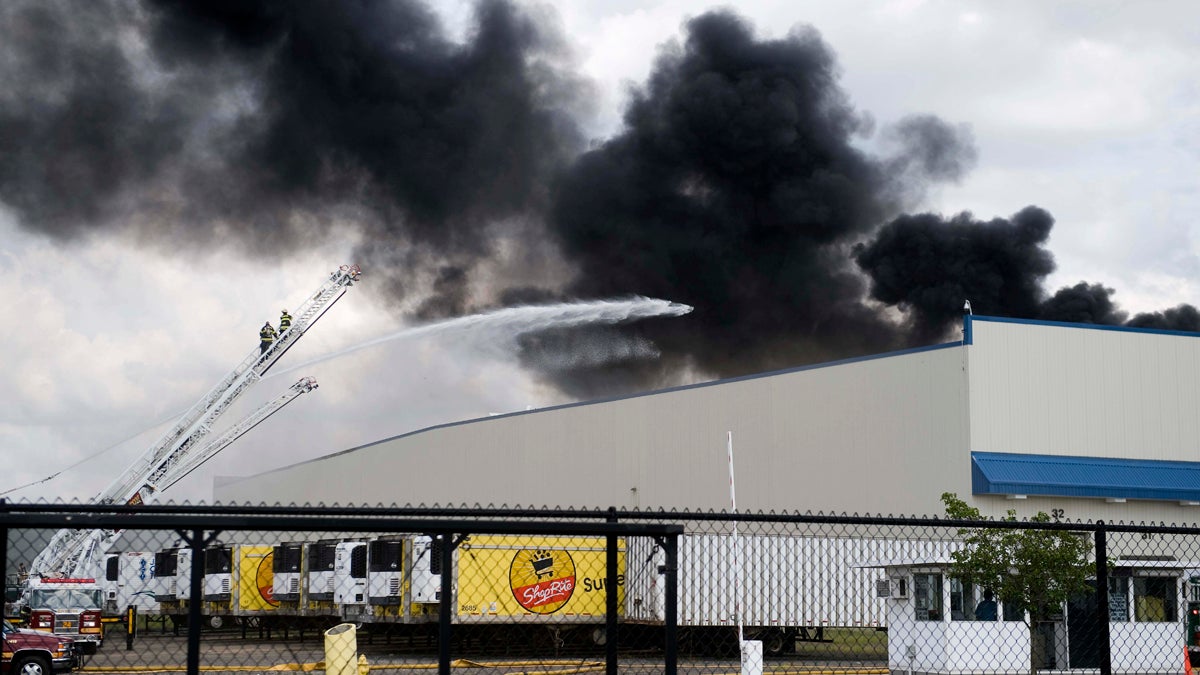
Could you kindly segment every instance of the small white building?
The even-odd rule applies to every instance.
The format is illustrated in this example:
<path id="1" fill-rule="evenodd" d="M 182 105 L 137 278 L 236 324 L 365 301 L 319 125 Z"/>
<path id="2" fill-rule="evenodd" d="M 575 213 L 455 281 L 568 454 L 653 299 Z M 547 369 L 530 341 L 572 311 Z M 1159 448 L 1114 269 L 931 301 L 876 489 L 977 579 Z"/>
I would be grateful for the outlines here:
<path id="1" fill-rule="evenodd" d="M 1068 603 L 1060 614 L 1029 631 L 1027 612 L 999 601 L 995 620 L 983 620 L 975 614 L 984 592 L 949 575 L 949 558 L 918 560 L 899 560 L 870 563 L 883 569 L 887 580 L 879 586 L 887 606 L 888 628 L 888 667 L 892 674 L 1007 673 L 1028 672 L 1033 658 L 1039 670 L 1063 671 L 1099 668 L 1101 657 L 1099 638 L 1100 615 L 1093 596 Z M 1112 673 L 1182 673 L 1185 643 L 1187 567 L 1195 567 L 1197 563 L 1141 561 L 1109 570 L 1109 632 Z"/>

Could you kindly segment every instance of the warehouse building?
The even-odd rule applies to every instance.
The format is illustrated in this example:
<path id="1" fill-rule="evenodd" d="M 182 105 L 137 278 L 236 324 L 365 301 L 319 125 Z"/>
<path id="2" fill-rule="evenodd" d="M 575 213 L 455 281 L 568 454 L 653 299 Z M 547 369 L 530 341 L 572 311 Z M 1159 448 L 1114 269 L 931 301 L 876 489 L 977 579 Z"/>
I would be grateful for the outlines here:
<path id="1" fill-rule="evenodd" d="M 954 492 L 989 515 L 1049 513 L 1059 518 L 1135 522 L 1196 523 L 1200 518 L 1200 336 L 1191 333 L 966 316 L 960 341 L 902 351 L 611 399 L 471 420 L 424 429 L 255 476 L 218 482 L 213 497 L 223 503 L 492 505 L 724 510 L 730 505 L 726 439 L 730 431 L 735 445 L 738 510 L 858 514 L 939 515 L 942 492 Z"/>

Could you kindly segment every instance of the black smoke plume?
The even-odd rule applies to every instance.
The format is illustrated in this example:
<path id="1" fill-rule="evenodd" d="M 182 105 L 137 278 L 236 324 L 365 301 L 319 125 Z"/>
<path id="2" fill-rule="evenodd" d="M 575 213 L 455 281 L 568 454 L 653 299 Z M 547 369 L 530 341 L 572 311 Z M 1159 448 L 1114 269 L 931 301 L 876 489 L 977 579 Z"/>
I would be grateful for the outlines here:
<path id="1" fill-rule="evenodd" d="M 1074 286 L 1062 288 L 1041 304 L 1038 316 L 1029 318 L 1076 323 L 1089 323 L 1107 325 L 1120 325 L 1124 323 L 1127 315 L 1118 309 L 1112 299 L 1113 289 L 1097 284 L 1081 282 Z"/>
<path id="2" fill-rule="evenodd" d="M 974 311 L 985 315 L 1033 317 L 1039 314 L 1042 280 L 1055 269 L 1053 257 L 1043 246 L 1054 223 L 1049 213 L 1036 207 L 1027 207 L 1007 221 L 997 219 L 986 223 L 973 220 L 968 213 L 946 220 L 931 214 L 903 216 L 882 227 L 872 242 L 856 248 L 855 260 L 871 276 L 871 297 L 882 302 L 906 310 L 916 342 L 933 342 L 944 335 L 947 325 L 961 317 L 966 299 L 970 301 Z"/>
<path id="3" fill-rule="evenodd" d="M 1126 323 L 1127 314 L 1119 310 L 1112 298 L 1114 291 L 1102 285 L 1085 282 L 1062 288 L 1048 298 L 1043 286 L 1044 278 L 1056 269 L 1053 256 L 1045 247 L 1055 220 L 1044 210 L 1030 205 L 1009 219 L 975 220 L 968 212 L 949 218 L 928 214 L 901 216 L 880 228 L 871 242 L 855 247 L 855 260 L 871 279 L 871 298 L 905 310 L 911 343 L 926 344 L 948 337 L 958 327 L 965 302 L 970 301 L 973 312 L 993 316 L 1193 331 L 1200 329 L 1200 313 L 1188 304 L 1158 313 L 1139 314 Z"/>
<path id="4" fill-rule="evenodd" d="M 283 252 L 347 224 L 368 230 L 371 244 L 362 255 L 381 262 L 373 271 L 393 273 L 390 288 L 403 295 L 420 279 L 438 278 L 438 288 L 461 296 L 444 270 L 448 265 L 466 268 L 490 254 L 494 224 L 544 211 L 547 182 L 582 147 L 573 112 L 588 99 L 582 80 L 562 69 L 566 46 L 551 25 L 503 0 L 480 1 L 466 43 L 453 42 L 430 9 L 416 0 L 314 2 L 219 0 L 196 2 L 185 0 L 4 3 L 0 75 L 7 88 L 0 110 L 0 199 L 15 211 L 23 227 L 67 240 L 90 231 L 134 231 L 146 241 L 177 245 L 179 236 L 208 245 L 231 236 L 241 250 Z"/>
<path id="5" fill-rule="evenodd" d="M 668 382 L 683 370 L 698 376 L 729 376 L 945 339 L 953 333 L 965 299 L 980 313 L 1115 324 L 1124 320 L 1107 287 L 1085 281 L 1047 297 L 1042 284 L 1055 265 L 1045 246 L 1054 220 L 1033 206 L 1005 221 L 912 214 L 932 186 L 961 179 L 977 161 L 969 129 L 917 114 L 881 130 L 876 153 L 864 151 L 874 127 L 840 89 L 835 55 L 812 28 L 797 28 L 781 39 L 761 39 L 747 22 L 729 11 L 708 12 L 685 23 L 682 42 L 664 45 L 646 82 L 633 90 L 620 132 L 585 152 L 580 130 L 592 86 L 571 69 L 572 55 L 551 14 L 504 0 L 479 0 L 466 36 L 454 38 L 421 0 L 206 0 L 11 0 L 0 7 L 0 201 L 23 228 L 69 243 L 120 235 L 170 251 L 229 249 L 245 255 L 283 255 L 347 230 L 366 241 L 358 257 L 394 306 L 420 319 L 454 316 L 513 301 L 646 295 L 692 304 L 691 316 L 594 331 L 555 331 L 524 339 L 524 358 L 568 392 L 585 396 Z M 1200 313 L 1187 305 L 1131 319 L 1131 325 L 1200 329 Z"/>
<path id="6" fill-rule="evenodd" d="M 862 153 L 853 142 L 867 127 L 838 85 L 834 54 L 813 30 L 798 30 L 780 40 L 758 40 L 746 22 L 725 11 L 703 15 L 687 23 L 685 43 L 664 49 L 646 86 L 636 91 L 621 134 L 582 156 L 560 181 L 550 219 L 564 250 L 580 271 L 570 292 L 586 296 L 606 296 L 634 291 L 696 306 L 693 315 L 640 328 L 667 353 L 707 372 L 727 375 L 821 358 L 885 349 L 899 344 L 896 328 L 862 303 L 865 284 L 850 262 L 848 246 L 867 234 L 928 181 L 957 178 L 974 159 L 968 136 L 930 116 L 907 120 L 893 132 L 899 154 L 881 160 Z"/>

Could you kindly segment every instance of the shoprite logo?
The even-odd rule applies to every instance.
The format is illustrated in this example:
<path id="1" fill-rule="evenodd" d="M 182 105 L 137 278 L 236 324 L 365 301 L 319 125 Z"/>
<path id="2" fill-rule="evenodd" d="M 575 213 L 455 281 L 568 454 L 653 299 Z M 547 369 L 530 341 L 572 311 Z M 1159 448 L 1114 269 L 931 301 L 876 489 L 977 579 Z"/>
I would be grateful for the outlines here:
<path id="1" fill-rule="evenodd" d="M 273 551 L 262 557 L 256 569 L 255 580 L 255 585 L 261 597 L 266 603 L 272 607 L 276 607 L 280 604 L 275 598 L 273 594 Z"/>
<path id="2" fill-rule="evenodd" d="M 569 553 L 565 551 L 541 549 L 525 549 L 515 554 L 510 567 L 510 586 L 517 602 L 526 610 L 541 614 L 550 614 L 559 610 L 569 601 L 576 587 L 576 572 L 574 563 Z"/>

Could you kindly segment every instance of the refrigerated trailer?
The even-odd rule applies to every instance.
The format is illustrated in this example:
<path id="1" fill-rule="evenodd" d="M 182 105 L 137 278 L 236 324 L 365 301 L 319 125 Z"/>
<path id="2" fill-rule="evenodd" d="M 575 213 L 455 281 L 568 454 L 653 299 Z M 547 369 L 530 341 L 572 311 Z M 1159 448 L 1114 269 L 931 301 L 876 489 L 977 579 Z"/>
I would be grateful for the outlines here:
<path id="1" fill-rule="evenodd" d="M 606 614 L 606 540 L 602 537 L 525 537 L 505 536 L 473 536 L 460 543 L 455 552 L 454 561 L 455 616 L 458 623 L 604 624 Z M 623 574 L 618 574 L 618 613 L 623 616 L 624 593 Z M 618 550 L 618 569 L 625 568 L 625 544 L 621 540 Z"/>
<path id="2" fill-rule="evenodd" d="M 951 541 L 913 540 L 862 537 L 740 535 L 723 534 L 686 534 L 679 539 L 677 586 L 678 607 L 677 620 L 681 631 L 698 628 L 734 628 L 742 623 L 746 638 L 762 640 L 765 654 L 776 655 L 793 651 L 797 640 L 823 640 L 826 627 L 860 627 L 887 628 L 887 611 L 874 597 L 879 570 L 862 566 L 871 561 L 904 555 L 947 555 L 954 545 Z M 630 540 L 627 556 L 625 622 L 661 626 L 665 615 L 665 553 L 649 539 L 634 539 Z"/>
<path id="3" fill-rule="evenodd" d="M 203 564 L 204 568 L 202 612 L 215 626 L 217 618 L 232 617 L 236 619 L 274 617 L 280 604 L 273 595 L 273 568 L 274 546 L 264 545 L 229 544 L 205 548 Z"/>
<path id="4" fill-rule="evenodd" d="M 790 652 L 798 640 L 822 640 L 827 627 L 886 628 L 887 614 L 874 595 L 880 571 L 867 566 L 871 561 L 900 557 L 949 555 L 954 542 L 822 535 L 745 535 L 735 538 L 729 533 L 687 533 L 679 539 L 678 624 L 683 634 L 717 631 L 732 637 L 740 619 L 747 639 L 761 639 L 768 655 Z M 326 627 L 348 620 L 368 630 L 435 623 L 438 619 L 443 575 L 440 538 L 408 534 L 253 546 L 235 545 L 206 550 L 204 614 L 209 618 L 256 616 L 267 622 L 303 616 L 302 625 Z M 577 627 L 588 629 L 575 634 L 603 639 L 606 603 L 606 541 L 605 537 L 474 535 L 460 541 L 451 555 L 453 622 L 503 628 L 541 624 L 559 630 Z M 617 585 L 619 621 L 653 631 L 663 625 L 665 614 L 665 555 L 652 538 L 619 539 Z M 175 589 L 175 596 L 157 595 L 166 612 L 186 613 L 187 549 L 170 549 L 158 555 L 157 572 L 177 571 L 180 579 L 160 585 Z"/>
<path id="5" fill-rule="evenodd" d="M 101 583 L 104 593 L 104 614 L 108 616 L 118 616 L 130 606 L 136 607 L 138 612 L 147 615 L 158 615 L 161 611 L 160 603 L 155 599 L 154 582 L 155 554 L 150 552 L 126 551 L 106 554 L 105 563 L 105 575 Z"/>

